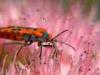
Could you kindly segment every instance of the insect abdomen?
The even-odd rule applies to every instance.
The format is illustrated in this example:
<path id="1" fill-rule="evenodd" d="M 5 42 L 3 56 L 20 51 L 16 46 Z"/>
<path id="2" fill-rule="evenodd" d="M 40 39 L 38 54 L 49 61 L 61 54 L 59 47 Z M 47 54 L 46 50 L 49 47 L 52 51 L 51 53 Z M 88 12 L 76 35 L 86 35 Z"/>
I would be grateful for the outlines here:
<path id="1" fill-rule="evenodd" d="M 6 39 L 19 41 L 20 39 L 20 41 L 23 40 L 20 34 L 20 33 L 12 31 L 12 30 L 1 29 L 0 32 L 0 38 Z"/>

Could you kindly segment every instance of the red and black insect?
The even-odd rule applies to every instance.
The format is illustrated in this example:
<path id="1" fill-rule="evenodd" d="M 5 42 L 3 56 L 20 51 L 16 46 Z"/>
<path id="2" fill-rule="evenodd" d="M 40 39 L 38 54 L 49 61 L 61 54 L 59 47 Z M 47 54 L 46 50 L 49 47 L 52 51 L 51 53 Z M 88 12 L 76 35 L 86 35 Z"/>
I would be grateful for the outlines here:
<path id="1" fill-rule="evenodd" d="M 12 26 L 8 26 L 10 27 L 6 27 L 0 28 L 0 38 L 12 40 L 19 41 L 24 41 L 24 43 L 17 43 L 22 45 L 24 46 L 20 46 L 22 47 L 18 50 L 17 55 L 19 54 L 20 50 L 24 47 L 28 45 L 30 45 L 34 42 L 38 42 L 38 46 L 39 46 L 41 50 L 40 51 L 40 56 L 39 56 L 41 60 L 42 48 L 43 47 L 51 47 L 55 49 L 54 54 L 52 55 L 56 55 L 57 50 L 56 43 L 57 42 L 67 45 L 71 47 L 75 50 L 76 50 L 74 47 L 66 43 L 58 41 L 57 40 L 56 38 L 58 37 L 63 33 L 67 31 L 68 31 L 70 30 L 65 30 L 61 32 L 57 35 L 54 37 L 51 36 L 45 29 L 41 28 L 32 28 L 26 27 Z M 44 42 L 46 43 L 48 44 L 44 44 Z"/>

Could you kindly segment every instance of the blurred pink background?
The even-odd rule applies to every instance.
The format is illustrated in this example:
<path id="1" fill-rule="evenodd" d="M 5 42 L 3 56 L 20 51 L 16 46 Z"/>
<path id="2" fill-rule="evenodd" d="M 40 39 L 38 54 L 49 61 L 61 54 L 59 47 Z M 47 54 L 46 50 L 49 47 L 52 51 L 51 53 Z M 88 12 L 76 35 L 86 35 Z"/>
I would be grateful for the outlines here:
<path id="1" fill-rule="evenodd" d="M 99 21 L 95 21 L 95 18 L 96 10 L 94 6 L 92 6 L 89 14 L 85 17 L 82 13 L 81 6 L 82 6 L 80 2 L 79 4 L 78 2 L 71 5 L 69 9 L 66 11 L 64 11 L 64 10 L 61 3 L 57 0 L 3 0 L 1 1 L 0 2 L 0 27 L 12 26 L 12 25 L 16 26 L 35 27 L 39 28 L 40 27 L 44 28 L 54 36 L 58 34 L 60 32 L 66 29 L 68 29 L 73 32 L 71 34 L 67 32 L 61 35 L 58 39 L 58 40 L 63 41 L 71 45 L 77 49 L 77 51 L 75 51 L 71 48 L 65 45 L 58 45 L 58 49 L 62 51 L 61 52 L 59 56 L 58 61 L 48 60 L 48 58 L 46 59 L 48 63 L 46 64 L 38 64 L 38 62 L 34 62 L 36 63 L 34 64 L 32 64 L 32 68 L 35 65 L 35 69 L 33 69 L 29 68 L 31 67 L 26 65 L 28 64 L 24 64 L 21 62 L 15 61 L 11 61 L 9 66 L 7 70 L 6 68 L 6 75 L 100 75 L 100 25 Z M 32 45 L 27 48 L 32 49 L 30 51 L 26 48 L 22 50 L 22 53 L 26 51 L 26 55 L 23 56 L 27 57 L 27 55 L 28 51 L 31 55 L 33 51 L 34 52 L 36 53 L 34 50 L 34 48 L 38 49 L 35 45 L 35 48 L 34 45 Z M 42 55 L 46 58 L 47 53 L 49 50 L 48 48 L 43 50 L 48 51 Z M 3 45 L 1 44 L 5 42 L 8 40 L 2 39 L 0 39 L 0 44 Z M 16 70 L 15 62 L 18 66 L 19 65 Z M 39 59 L 34 57 L 37 55 L 33 55 L 34 58 L 38 60 Z M 1 75 L 2 75 L 2 68 L 0 74 Z M 11 48 L 8 48 L 8 52 L 10 49 Z"/>

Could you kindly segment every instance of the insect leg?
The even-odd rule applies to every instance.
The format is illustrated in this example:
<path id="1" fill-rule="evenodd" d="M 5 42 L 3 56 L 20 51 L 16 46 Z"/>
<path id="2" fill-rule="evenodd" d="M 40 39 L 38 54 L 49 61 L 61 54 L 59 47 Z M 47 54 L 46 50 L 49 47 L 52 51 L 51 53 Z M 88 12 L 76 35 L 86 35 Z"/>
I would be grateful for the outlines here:
<path id="1" fill-rule="evenodd" d="M 57 58 L 58 56 L 58 51 L 59 51 L 57 47 L 56 46 L 55 42 L 53 42 L 53 46 L 54 50 L 52 57 L 53 58 Z"/>
<path id="2" fill-rule="evenodd" d="M 39 53 L 40 62 L 41 64 L 42 56 L 42 45 L 40 45 L 40 55 Z"/>
<path id="3" fill-rule="evenodd" d="M 76 51 L 78 50 L 71 45 L 67 43 L 60 41 L 56 41 L 56 42 L 66 45 L 70 47 L 75 51 Z"/>
<path id="4" fill-rule="evenodd" d="M 5 47 L 8 45 L 14 45 L 12 44 L 19 45 L 23 45 L 19 48 L 21 49 L 18 49 L 17 56 L 23 47 L 24 46 L 28 45 L 26 43 L 14 42 L 10 42 L 8 43 L 4 43 L 3 45 L 3 49 L 1 50 L 5 50 Z"/>

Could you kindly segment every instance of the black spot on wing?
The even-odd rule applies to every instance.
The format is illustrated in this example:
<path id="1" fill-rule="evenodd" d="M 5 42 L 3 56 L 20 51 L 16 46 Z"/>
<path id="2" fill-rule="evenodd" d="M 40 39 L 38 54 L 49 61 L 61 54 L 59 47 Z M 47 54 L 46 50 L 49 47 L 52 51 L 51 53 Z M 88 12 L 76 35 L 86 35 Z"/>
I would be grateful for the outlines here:
<path id="1" fill-rule="evenodd" d="M 45 32 L 41 31 L 39 32 L 43 34 Z"/>
<path id="2" fill-rule="evenodd" d="M 34 31 L 37 31 L 37 28 L 33 28 Z"/>
<path id="3" fill-rule="evenodd" d="M 25 28 L 26 30 L 30 30 L 32 28 Z"/>
<path id="4" fill-rule="evenodd" d="M 13 27 L 12 30 L 15 31 L 19 31 L 23 28 L 19 27 Z"/>
<path id="5" fill-rule="evenodd" d="M 1 37 L 4 38 L 5 38 L 9 39 L 10 37 L 8 32 L 7 31 L 3 31 L 5 32 L 1 33 Z"/>
<path id="6" fill-rule="evenodd" d="M 13 37 L 10 38 L 14 40 L 19 40 L 20 37 L 21 39 L 21 34 L 19 32 L 15 32 L 13 31 L 9 34 Z"/>

